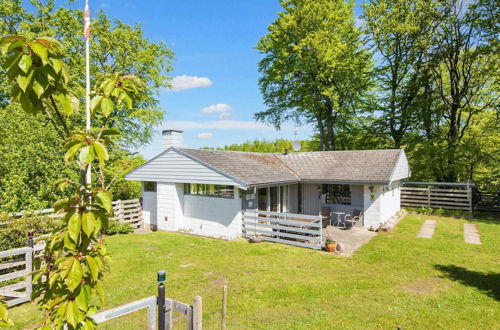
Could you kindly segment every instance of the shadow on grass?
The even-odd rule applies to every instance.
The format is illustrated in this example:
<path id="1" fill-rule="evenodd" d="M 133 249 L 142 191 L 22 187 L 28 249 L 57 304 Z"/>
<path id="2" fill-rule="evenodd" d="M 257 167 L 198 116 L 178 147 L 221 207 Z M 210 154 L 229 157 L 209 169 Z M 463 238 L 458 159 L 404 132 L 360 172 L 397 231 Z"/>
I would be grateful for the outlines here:
<path id="1" fill-rule="evenodd" d="M 486 223 L 500 224 L 500 212 L 496 212 L 490 211 L 492 212 L 486 211 L 479 211 L 481 212 L 474 213 L 473 217 L 475 221 L 478 221 Z"/>
<path id="2" fill-rule="evenodd" d="M 476 287 L 484 293 L 498 301 L 500 300 L 500 273 L 494 273 L 492 272 L 488 273 L 472 271 L 462 267 L 451 265 L 435 265 L 435 268 L 443 273 L 444 277 L 457 281 L 464 285 L 469 286 Z"/>

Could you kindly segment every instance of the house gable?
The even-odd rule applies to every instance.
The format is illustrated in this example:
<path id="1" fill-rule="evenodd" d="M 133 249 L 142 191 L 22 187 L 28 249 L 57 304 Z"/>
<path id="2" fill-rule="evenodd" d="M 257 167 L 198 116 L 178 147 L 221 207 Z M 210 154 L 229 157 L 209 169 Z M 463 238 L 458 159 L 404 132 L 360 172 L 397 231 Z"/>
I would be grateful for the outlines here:
<path id="1" fill-rule="evenodd" d="M 392 182 L 400 180 L 407 178 L 411 176 L 411 171 L 410 169 L 408 160 L 404 151 L 402 149 L 394 165 L 394 167 L 390 178 L 390 182 Z"/>
<path id="2" fill-rule="evenodd" d="M 157 156 L 138 168 L 125 175 L 126 180 L 165 182 L 188 183 L 212 184 L 221 185 L 232 185 L 241 188 L 246 188 L 246 184 L 229 176 L 222 172 L 174 148 L 171 148 Z"/>

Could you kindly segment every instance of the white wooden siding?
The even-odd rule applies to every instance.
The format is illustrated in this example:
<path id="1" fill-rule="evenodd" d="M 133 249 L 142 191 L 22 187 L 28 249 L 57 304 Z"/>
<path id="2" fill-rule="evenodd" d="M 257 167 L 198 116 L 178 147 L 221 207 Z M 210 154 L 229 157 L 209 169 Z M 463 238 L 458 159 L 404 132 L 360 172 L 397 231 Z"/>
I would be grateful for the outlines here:
<path id="1" fill-rule="evenodd" d="M 380 185 L 373 185 L 374 200 L 371 199 L 371 192 L 368 185 L 364 185 L 364 225 L 367 229 L 371 226 L 378 228 L 381 224 L 381 220 L 380 213 L 381 205 L 380 206 L 381 199 L 378 197 L 381 195 L 382 189 Z"/>
<path id="2" fill-rule="evenodd" d="M 126 180 L 148 181 L 186 183 L 195 183 L 225 185 L 235 185 L 241 188 L 241 184 L 229 178 L 198 162 L 179 153 L 174 150 L 171 150 L 153 159 L 148 163 L 126 175 Z"/>
<path id="3" fill-rule="evenodd" d="M 182 220 L 178 218 L 181 211 L 180 202 L 176 184 L 174 183 L 167 183 L 159 182 L 157 185 L 157 228 L 160 230 L 176 230 L 177 228 L 176 222 Z"/>
<path id="4" fill-rule="evenodd" d="M 404 151 L 402 149 L 399 157 L 393 169 L 392 176 L 391 174 L 390 182 L 392 182 L 404 179 L 410 177 L 411 174 L 409 165 L 408 160 Z"/>
<path id="5" fill-rule="evenodd" d="M 288 212 L 291 213 L 298 213 L 298 184 L 293 184 L 288 186 Z"/>
<path id="6" fill-rule="evenodd" d="M 303 214 L 310 215 L 319 215 L 320 210 L 319 205 L 320 207 L 318 184 L 303 184 L 302 188 L 303 202 Z"/>
<path id="7" fill-rule="evenodd" d="M 241 220 L 241 200 L 239 196 L 239 190 L 235 189 L 234 199 L 212 197 L 208 196 L 184 195 L 184 218 L 182 227 L 178 227 L 178 230 L 211 237 L 229 239 L 234 239 L 240 237 L 242 233 Z"/>
<path id="8" fill-rule="evenodd" d="M 142 201 L 143 207 L 143 211 L 144 226 L 148 229 L 150 225 L 157 226 L 157 192 L 144 191 L 144 184 L 141 184 L 142 193 L 141 195 L 143 199 Z"/>
<path id="9" fill-rule="evenodd" d="M 381 222 L 385 222 L 397 213 L 400 209 L 401 202 L 400 201 L 400 182 L 398 181 L 387 186 L 383 186 L 383 192 L 380 197 L 381 201 L 381 214 L 380 216 Z"/>

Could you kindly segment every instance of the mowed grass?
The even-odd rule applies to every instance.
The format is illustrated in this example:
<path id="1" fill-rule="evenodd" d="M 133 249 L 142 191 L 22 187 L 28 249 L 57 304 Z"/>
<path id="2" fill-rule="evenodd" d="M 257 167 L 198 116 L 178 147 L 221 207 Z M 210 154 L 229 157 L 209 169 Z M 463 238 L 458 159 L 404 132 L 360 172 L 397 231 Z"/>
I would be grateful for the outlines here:
<path id="1" fill-rule="evenodd" d="M 399 325 L 409 329 L 445 328 L 450 329 L 478 328 L 487 329 L 500 327 L 500 221 L 487 215 L 470 221 L 477 224 L 481 235 L 482 245 L 470 245 L 463 242 L 463 224 L 466 220 L 431 216 L 408 215 L 390 233 L 380 233 L 351 258 L 295 247 L 270 243 L 250 244 L 244 240 L 227 241 L 161 232 L 108 237 L 107 241 L 113 261 L 110 273 L 105 277 L 106 299 L 105 309 L 156 294 L 156 270 L 163 269 L 168 271 L 167 296 L 190 304 L 194 295 L 203 296 L 203 321 L 206 329 L 219 329 L 222 285 L 228 284 L 228 329 L 320 329 L 347 328 L 351 329 L 394 328 Z M 23 328 L 39 322 L 41 315 L 32 304 L 26 304 L 10 310 L 17 327 Z M 416 234 L 425 219 L 437 219 L 437 226 L 433 239 L 416 238 Z"/>

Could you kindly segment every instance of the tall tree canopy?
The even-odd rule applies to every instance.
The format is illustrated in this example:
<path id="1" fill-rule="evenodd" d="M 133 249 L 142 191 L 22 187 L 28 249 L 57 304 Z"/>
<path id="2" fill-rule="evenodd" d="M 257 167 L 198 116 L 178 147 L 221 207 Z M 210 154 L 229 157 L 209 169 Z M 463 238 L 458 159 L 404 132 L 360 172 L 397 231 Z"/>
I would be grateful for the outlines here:
<path id="1" fill-rule="evenodd" d="M 319 135 L 321 150 L 332 150 L 339 149 L 339 137 L 353 119 L 371 85 L 371 61 L 369 52 L 362 47 L 361 33 L 355 25 L 353 8 L 355 1 L 333 0 L 281 0 L 283 10 L 276 21 L 269 26 L 269 33 L 260 40 L 257 48 L 264 56 L 259 65 L 259 70 L 262 74 L 259 83 L 268 110 L 255 114 L 257 120 L 269 122 L 279 129 L 284 121 L 292 120 L 299 122 L 314 123 Z"/>
<path id="2" fill-rule="evenodd" d="M 116 72 L 131 73 L 141 77 L 145 85 L 141 98 L 131 112 L 123 106 L 114 108 L 109 117 L 98 116 L 93 119 L 93 126 L 101 126 L 106 119 L 108 126 L 116 128 L 123 132 L 113 147 L 111 163 L 106 170 L 111 181 L 116 173 L 122 173 L 144 161 L 140 156 L 130 154 L 130 150 L 134 150 L 145 143 L 149 142 L 154 132 L 154 127 L 160 123 L 164 114 L 158 103 L 158 94 L 161 87 L 168 85 L 168 73 L 172 68 L 173 52 L 162 42 L 154 42 L 146 38 L 139 24 L 129 25 L 118 20 L 112 20 L 101 10 L 92 20 L 91 41 L 91 78 L 93 82 L 98 72 Z M 62 149 L 50 148 L 55 144 L 61 145 L 48 123 L 44 124 L 38 119 L 21 113 L 18 106 L 9 104 L 12 83 L 8 81 L 5 71 L 0 71 L 0 117 L 2 121 L 2 139 L 0 139 L 0 150 L 18 150 L 18 152 L 0 152 L 0 209 L 6 212 L 47 207 L 56 200 L 57 195 L 53 183 L 60 175 L 63 168 Z M 41 1 L 31 1 L 30 5 L 20 0 L 2 0 L 0 7 L 0 35 L 17 34 L 32 37 L 40 35 L 52 36 L 61 41 L 65 49 L 65 60 L 70 68 L 69 87 L 72 95 L 78 96 L 83 111 L 84 103 L 84 73 L 85 69 L 82 21 L 84 11 L 55 6 L 55 0 Z M 118 198 L 127 198 L 136 197 L 140 190 L 139 184 L 124 182 L 122 175 L 114 180 L 116 186 L 111 188 Z M 80 115 L 69 118 L 67 125 L 69 129 L 80 126 L 83 119 Z M 16 157 L 17 154 L 28 154 L 28 157 Z M 30 143 L 25 142 L 28 135 Z M 21 118 L 26 120 L 21 123 Z"/>

